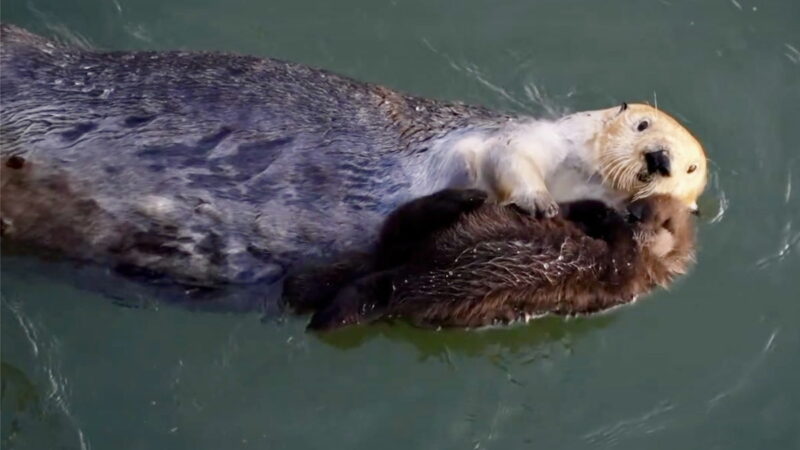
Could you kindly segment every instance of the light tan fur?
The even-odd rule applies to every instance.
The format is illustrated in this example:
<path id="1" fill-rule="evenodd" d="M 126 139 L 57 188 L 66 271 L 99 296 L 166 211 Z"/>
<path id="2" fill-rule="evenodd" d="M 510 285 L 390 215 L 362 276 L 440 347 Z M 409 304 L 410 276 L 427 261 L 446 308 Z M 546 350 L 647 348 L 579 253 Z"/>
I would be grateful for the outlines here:
<path id="1" fill-rule="evenodd" d="M 557 212 L 556 203 L 583 198 L 595 198 L 615 204 L 656 194 L 669 194 L 681 200 L 692 210 L 697 210 L 696 201 L 706 185 L 707 165 L 703 147 L 691 133 L 667 113 L 645 104 L 632 104 L 603 110 L 576 113 L 555 121 L 524 120 L 514 121 L 483 138 L 468 137 L 456 144 L 456 150 L 463 154 L 472 173 L 474 186 L 489 192 L 493 200 L 499 203 L 514 203 L 527 210 L 550 216 Z M 671 171 L 670 175 L 648 174 L 644 153 L 660 149 L 665 151 L 670 159 Z M 642 131 L 638 129 L 643 122 L 648 123 Z"/>
<path id="2" fill-rule="evenodd" d="M 681 200 L 693 209 L 697 208 L 696 201 L 704 189 L 707 182 L 707 163 L 704 149 L 698 140 L 676 120 L 664 112 L 645 104 L 632 104 L 624 111 L 611 117 L 606 123 L 602 133 L 598 133 L 595 145 L 601 173 L 606 181 L 616 189 L 633 195 L 636 199 L 646 197 L 653 194 L 669 194 Z M 665 149 L 669 154 L 672 165 L 672 174 L 668 177 L 656 176 L 650 181 L 639 180 L 639 176 L 643 171 L 642 166 L 643 154 L 647 151 L 660 147 Z M 649 125 L 645 131 L 639 132 L 636 128 L 643 120 L 647 120 Z"/>

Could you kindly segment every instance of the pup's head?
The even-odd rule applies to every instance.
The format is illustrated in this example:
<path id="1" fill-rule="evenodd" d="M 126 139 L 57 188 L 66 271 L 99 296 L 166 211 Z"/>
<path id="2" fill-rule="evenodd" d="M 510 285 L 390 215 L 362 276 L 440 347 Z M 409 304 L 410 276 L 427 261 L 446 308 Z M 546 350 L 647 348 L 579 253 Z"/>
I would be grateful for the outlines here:
<path id="1" fill-rule="evenodd" d="M 685 273 L 694 259 L 694 249 L 695 239 L 694 220 L 691 213 L 682 201 L 668 195 L 654 195 L 633 201 L 628 207 L 628 220 L 632 227 L 635 241 L 651 267 L 651 275 L 656 283 L 661 284 L 666 283 L 673 276 Z"/>
<path id="2" fill-rule="evenodd" d="M 645 104 L 624 104 L 619 107 L 603 111 L 605 118 L 601 131 L 595 136 L 601 175 L 614 189 L 631 194 L 634 200 L 657 194 L 668 194 L 676 198 L 692 211 L 697 211 L 696 200 L 704 190 L 707 179 L 707 165 L 704 150 L 695 137 L 672 117 L 662 111 Z"/>

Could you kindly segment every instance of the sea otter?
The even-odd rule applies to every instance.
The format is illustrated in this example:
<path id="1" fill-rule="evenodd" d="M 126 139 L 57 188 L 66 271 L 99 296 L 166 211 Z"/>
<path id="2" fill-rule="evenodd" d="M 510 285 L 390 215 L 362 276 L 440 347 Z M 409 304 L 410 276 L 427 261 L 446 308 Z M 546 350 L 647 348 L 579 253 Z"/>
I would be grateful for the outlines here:
<path id="1" fill-rule="evenodd" d="M 315 311 L 308 328 L 322 330 L 388 318 L 403 319 L 420 326 L 449 327 L 475 327 L 512 322 L 546 314 L 569 315 L 593 313 L 631 302 L 656 286 L 665 286 L 676 276 L 686 271 L 694 256 L 694 226 L 690 213 L 678 199 L 659 194 L 636 200 L 630 204 L 625 216 L 596 199 L 561 204 L 561 215 L 551 219 L 534 218 L 513 208 L 483 203 L 487 196 L 480 191 L 445 190 L 410 202 L 391 214 L 384 225 L 375 253 L 354 255 L 331 266 L 300 273 L 286 280 L 284 298 L 297 311 Z"/>
<path id="2" fill-rule="evenodd" d="M 1 215 L 4 237 L 75 257 L 166 276 L 181 283 L 206 286 L 276 281 L 298 260 L 331 259 L 347 249 L 370 246 L 383 219 L 400 204 L 447 187 L 486 189 L 494 203 L 513 204 L 531 213 L 549 217 L 556 212 L 556 202 L 592 197 L 616 204 L 655 193 L 670 193 L 691 209 L 706 183 L 706 158 L 698 141 L 669 115 L 647 105 L 635 104 L 569 115 L 556 120 L 515 117 L 483 108 L 414 97 L 298 64 L 256 57 L 202 52 L 103 52 L 69 47 L 7 24 L 0 26 L 0 153 L 2 157 Z"/>

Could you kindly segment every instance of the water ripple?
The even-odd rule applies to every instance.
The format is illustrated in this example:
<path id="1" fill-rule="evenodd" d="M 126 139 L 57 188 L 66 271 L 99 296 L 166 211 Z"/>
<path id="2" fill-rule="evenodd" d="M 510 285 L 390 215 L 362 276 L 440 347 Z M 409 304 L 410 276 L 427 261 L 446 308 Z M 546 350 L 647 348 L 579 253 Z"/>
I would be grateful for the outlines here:
<path id="1" fill-rule="evenodd" d="M 788 43 L 783 43 L 787 51 L 785 55 L 792 63 L 796 64 L 800 64 L 800 50 Z"/>
<path id="2" fill-rule="evenodd" d="M 32 322 L 23 315 L 16 304 L 9 301 L 4 298 L 3 302 L 10 310 L 22 329 L 30 345 L 31 345 L 34 357 L 38 357 L 39 353 L 38 339 L 36 333 L 36 329 Z"/>
<path id="3" fill-rule="evenodd" d="M 442 57 L 450 67 L 457 71 L 465 74 L 504 100 L 519 108 L 528 111 L 537 108 L 543 110 L 546 116 L 554 119 L 568 114 L 570 111 L 551 99 L 544 88 L 539 86 L 533 81 L 528 81 L 521 86 L 526 102 L 522 101 L 517 97 L 504 88 L 492 82 L 486 74 L 476 64 L 468 62 L 459 63 L 450 56 L 434 47 L 428 39 L 423 37 L 421 41 L 430 51 Z M 571 90 L 564 96 L 568 98 L 575 95 L 575 91 Z M 526 66 L 526 63 L 518 62 L 518 66 Z"/>
<path id="4" fill-rule="evenodd" d="M 70 426 L 74 431 L 81 449 L 88 450 L 90 446 L 83 432 L 74 416 L 71 412 L 68 401 L 69 397 L 69 384 L 67 379 L 60 370 L 61 345 L 57 338 L 53 337 L 49 341 L 42 337 L 49 334 L 39 326 L 25 314 L 19 303 L 2 296 L 0 301 L 10 312 L 20 325 L 30 345 L 34 358 L 42 369 L 49 385 L 49 392 L 46 398 L 49 403 L 55 406 L 67 420 Z"/>
<path id="5" fill-rule="evenodd" d="M 757 260 L 755 264 L 756 268 L 763 269 L 782 262 L 795 250 L 800 249 L 800 230 L 795 229 L 793 217 L 789 217 L 784 224 L 780 234 L 780 239 L 777 250 Z M 787 207 L 791 207 L 792 193 L 792 182 L 793 174 L 791 168 L 787 172 L 787 178 L 783 194 L 784 203 Z"/>
<path id="6" fill-rule="evenodd" d="M 661 401 L 652 409 L 640 415 L 630 418 L 620 420 L 615 423 L 602 426 L 595 430 L 583 435 L 583 439 L 592 444 L 599 445 L 605 448 L 609 448 L 615 446 L 621 439 L 655 433 L 667 427 L 663 415 L 676 408 L 675 405 L 667 401 Z"/>
<path id="7" fill-rule="evenodd" d="M 28 9 L 37 19 L 43 23 L 45 27 L 55 35 L 58 40 L 69 45 L 80 49 L 87 50 L 94 48 L 91 42 L 88 38 L 77 32 L 72 30 L 68 27 L 55 19 L 49 14 L 37 8 L 31 0 L 26 3 Z"/>
<path id="8" fill-rule="evenodd" d="M 793 228 L 791 219 L 784 226 L 781 235 L 781 239 L 777 251 L 758 260 L 755 265 L 759 269 L 764 269 L 782 261 L 794 250 L 800 249 L 800 231 L 795 231 Z"/>
<path id="9" fill-rule="evenodd" d="M 708 220 L 708 224 L 716 224 L 722 221 L 729 207 L 729 200 L 725 191 L 721 185 L 720 181 L 720 177 L 718 172 L 718 168 L 711 173 L 711 183 L 712 191 L 715 192 L 718 200 L 718 205 L 716 214 Z M 713 165 L 713 161 L 708 161 Z"/>
<path id="10" fill-rule="evenodd" d="M 732 386 L 718 393 L 707 402 L 707 411 L 709 412 L 713 409 L 723 400 L 743 389 L 750 380 L 755 372 L 764 362 L 768 354 L 774 347 L 775 340 L 781 328 L 776 328 L 771 333 L 761 350 L 756 356 L 744 369 Z"/>

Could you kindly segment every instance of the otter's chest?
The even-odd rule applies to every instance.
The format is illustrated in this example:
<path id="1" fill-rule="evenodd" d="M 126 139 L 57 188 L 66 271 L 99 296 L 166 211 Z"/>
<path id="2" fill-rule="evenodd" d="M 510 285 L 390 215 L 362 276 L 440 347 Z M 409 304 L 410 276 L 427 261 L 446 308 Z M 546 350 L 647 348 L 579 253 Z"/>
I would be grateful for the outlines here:
<path id="1" fill-rule="evenodd" d="M 551 173 L 546 182 L 549 191 L 556 202 L 560 203 L 578 200 L 592 199 L 602 201 L 616 208 L 620 207 L 625 200 L 626 196 L 604 185 L 599 174 L 589 166 L 581 159 L 576 156 L 567 156 Z"/>

